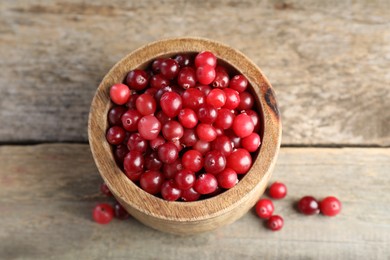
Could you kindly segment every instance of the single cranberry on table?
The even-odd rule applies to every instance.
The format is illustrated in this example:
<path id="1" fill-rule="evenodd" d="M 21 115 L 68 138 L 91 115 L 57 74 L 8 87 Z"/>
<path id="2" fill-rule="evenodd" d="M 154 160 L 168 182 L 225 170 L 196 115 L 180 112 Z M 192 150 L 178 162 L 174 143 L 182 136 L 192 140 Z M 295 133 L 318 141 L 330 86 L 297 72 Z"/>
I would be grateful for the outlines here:
<path id="1" fill-rule="evenodd" d="M 273 231 L 277 231 L 281 229 L 282 229 L 283 225 L 284 225 L 284 221 L 282 217 L 278 215 L 272 215 L 267 221 L 267 227 Z"/>
<path id="2" fill-rule="evenodd" d="M 341 209 L 341 203 L 337 198 L 333 196 L 331 196 L 324 198 L 320 203 L 320 211 L 323 215 L 333 217 L 331 216 L 335 216 L 340 213 Z"/>
<path id="3" fill-rule="evenodd" d="M 237 173 L 233 170 L 229 168 L 225 168 L 223 171 L 217 174 L 217 179 L 219 187 L 226 189 L 229 189 L 233 187 L 237 184 L 238 180 Z"/>
<path id="4" fill-rule="evenodd" d="M 100 186 L 100 190 L 102 194 L 106 195 L 107 197 L 111 197 L 113 196 L 111 192 L 106 183 L 102 183 Z"/>
<path id="5" fill-rule="evenodd" d="M 312 215 L 320 213 L 319 204 L 315 198 L 311 196 L 304 196 L 304 197 L 300 199 L 297 206 L 299 211 L 304 214 L 307 215 Z"/>
<path id="6" fill-rule="evenodd" d="M 124 207 L 118 202 L 117 201 L 114 205 L 114 214 L 115 218 L 122 220 L 128 219 L 130 216 L 130 215 Z"/>
<path id="7" fill-rule="evenodd" d="M 127 76 L 126 79 L 126 84 L 132 89 L 137 91 L 145 89 L 147 86 L 149 81 L 149 77 L 147 73 L 146 72 L 142 70 L 136 69 L 137 70 L 130 71 Z"/>
<path id="8" fill-rule="evenodd" d="M 280 182 L 275 182 L 269 187 L 268 192 L 268 193 L 270 197 L 276 199 L 280 199 L 284 198 L 287 194 L 287 189 L 286 185 Z"/>
<path id="9" fill-rule="evenodd" d="M 130 91 L 129 87 L 123 84 L 117 83 L 119 84 L 114 84 L 110 89 L 110 97 L 113 102 L 118 105 L 123 105 L 127 102 L 131 95 L 131 91 Z"/>
<path id="10" fill-rule="evenodd" d="M 92 214 L 94 221 L 100 224 L 108 224 L 113 219 L 114 215 L 114 210 L 112 206 L 106 203 L 100 203 L 94 207 Z"/>
<path id="11" fill-rule="evenodd" d="M 268 199 L 260 199 L 256 204 L 255 208 L 256 214 L 257 214 L 259 218 L 266 219 L 270 218 L 272 215 L 274 211 L 274 206 L 272 201 Z"/>

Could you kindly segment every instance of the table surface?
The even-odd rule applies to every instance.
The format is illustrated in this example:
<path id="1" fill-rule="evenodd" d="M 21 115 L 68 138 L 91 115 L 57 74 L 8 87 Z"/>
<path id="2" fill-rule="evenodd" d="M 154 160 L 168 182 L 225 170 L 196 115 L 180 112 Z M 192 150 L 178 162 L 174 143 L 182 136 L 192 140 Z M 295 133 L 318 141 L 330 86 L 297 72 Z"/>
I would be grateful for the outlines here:
<path id="1" fill-rule="evenodd" d="M 127 259 L 259 259 L 390 259 L 390 191 L 390 1 L 348 1 L 272 0 L 254 1 L 246 0 L 186 1 L 182 0 L 152 1 L 97 0 L 90 3 L 79 0 L 19 0 L 0 2 L 0 259 L 98 259 L 102 258 Z M 149 228 L 132 219 L 124 221 L 115 220 L 104 227 L 91 220 L 91 210 L 96 203 L 110 200 L 99 193 L 98 187 L 101 181 L 88 146 L 86 129 L 89 106 L 97 86 L 106 72 L 124 55 L 150 41 L 177 36 L 200 36 L 220 41 L 240 50 L 253 60 L 267 76 L 275 89 L 282 116 L 283 128 L 282 148 L 272 179 L 286 183 L 289 190 L 287 198 L 275 202 L 276 212 L 285 218 L 284 229 L 278 232 L 268 231 L 252 211 L 231 225 L 201 235 L 179 236 L 162 233 Z M 319 215 L 306 217 L 296 212 L 294 205 L 300 197 L 308 194 L 321 198 L 330 195 L 338 196 L 343 204 L 342 213 L 333 219 Z"/>

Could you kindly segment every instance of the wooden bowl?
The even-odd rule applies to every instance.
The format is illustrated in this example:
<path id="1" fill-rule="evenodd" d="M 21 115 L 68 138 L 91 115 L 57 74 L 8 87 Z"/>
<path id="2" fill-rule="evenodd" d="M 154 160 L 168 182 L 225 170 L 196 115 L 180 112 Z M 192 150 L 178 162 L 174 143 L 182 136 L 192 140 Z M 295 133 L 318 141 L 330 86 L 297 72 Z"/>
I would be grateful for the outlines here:
<path id="1" fill-rule="evenodd" d="M 152 228 L 166 232 L 180 234 L 192 234 L 207 231 L 233 222 L 245 214 L 256 202 L 265 190 L 278 154 L 281 140 L 281 124 L 279 112 L 271 85 L 258 67 L 239 51 L 220 43 L 204 39 L 194 38 L 176 38 L 150 43 L 130 53 L 115 65 L 104 78 L 98 88 L 91 104 L 88 127 L 89 141 L 94 160 L 101 175 L 115 197 L 128 211 L 135 218 Z M 112 85 L 123 81 L 129 71 L 138 68 L 144 68 L 153 60 L 159 57 L 166 57 L 181 53 L 198 52 L 208 50 L 214 53 L 221 62 L 230 65 L 232 69 L 246 76 L 252 87 L 252 92 L 256 100 L 259 114 L 262 119 L 263 128 L 262 133 L 262 143 L 260 151 L 255 157 L 253 165 L 250 170 L 235 187 L 212 198 L 193 202 L 169 202 L 145 192 L 130 180 L 126 176 L 117 165 L 114 159 L 111 146 L 105 139 L 105 134 L 108 127 L 107 114 L 112 105 L 109 96 L 109 89 Z"/>

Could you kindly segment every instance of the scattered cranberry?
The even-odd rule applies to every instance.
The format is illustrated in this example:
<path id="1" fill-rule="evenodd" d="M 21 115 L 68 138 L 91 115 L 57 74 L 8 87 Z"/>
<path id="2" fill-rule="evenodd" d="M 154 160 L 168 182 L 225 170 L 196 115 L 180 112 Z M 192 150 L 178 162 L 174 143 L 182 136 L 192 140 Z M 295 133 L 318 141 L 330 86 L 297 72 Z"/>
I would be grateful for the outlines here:
<path id="1" fill-rule="evenodd" d="M 320 210 L 319 209 L 319 204 L 315 198 L 311 196 L 306 196 L 302 198 L 301 198 L 298 203 L 298 208 L 300 212 L 306 215 L 311 215 L 318 214 Z"/>
<path id="2" fill-rule="evenodd" d="M 130 215 L 126 210 L 120 203 L 116 202 L 114 205 L 114 214 L 115 218 L 122 220 L 128 219 L 130 216 Z"/>
<path id="3" fill-rule="evenodd" d="M 107 224 L 113 219 L 114 215 L 114 210 L 112 206 L 106 203 L 102 203 L 97 205 L 96 205 L 93 210 L 92 216 L 95 222 L 99 223 L 100 224 Z"/>
<path id="4" fill-rule="evenodd" d="M 320 210 L 323 215 L 330 216 L 335 216 L 340 213 L 341 209 L 341 203 L 337 198 L 333 196 L 328 196 L 330 197 L 327 197 L 320 202 Z"/>
<path id="5" fill-rule="evenodd" d="M 258 216 L 259 217 L 263 219 L 267 219 L 271 217 L 274 211 L 274 206 L 272 201 L 268 199 L 260 199 L 257 203 L 255 207 L 256 213 Z"/>
<path id="6" fill-rule="evenodd" d="M 284 198 L 287 194 L 287 188 L 285 184 L 278 182 L 274 182 L 269 188 L 268 193 L 270 197 L 276 199 L 280 199 Z"/>
<path id="7" fill-rule="evenodd" d="M 272 215 L 267 221 L 267 227 L 273 231 L 277 231 L 281 229 L 282 229 L 284 222 L 283 218 L 281 216 L 277 215 Z"/>
<path id="8" fill-rule="evenodd" d="M 113 196 L 106 183 L 102 183 L 100 186 L 100 190 L 102 193 L 103 194 L 109 197 L 112 197 Z"/>

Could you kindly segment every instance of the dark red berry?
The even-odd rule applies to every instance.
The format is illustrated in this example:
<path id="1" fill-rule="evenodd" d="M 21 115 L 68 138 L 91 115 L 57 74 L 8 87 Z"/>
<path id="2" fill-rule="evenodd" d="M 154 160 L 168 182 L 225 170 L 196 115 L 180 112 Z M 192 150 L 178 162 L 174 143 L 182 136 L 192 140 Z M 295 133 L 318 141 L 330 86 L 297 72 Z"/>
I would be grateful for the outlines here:
<path id="1" fill-rule="evenodd" d="M 152 64 L 152 69 L 155 74 L 160 73 L 161 64 L 164 59 L 163 58 L 159 58 L 155 60 L 154 60 Z"/>
<path id="2" fill-rule="evenodd" d="M 140 96 L 137 94 L 133 93 L 128 100 L 125 105 L 128 109 L 136 109 L 136 99 Z"/>
<path id="3" fill-rule="evenodd" d="M 184 201 L 189 202 L 198 200 L 200 197 L 202 195 L 197 192 L 196 192 L 194 188 L 191 188 L 187 190 L 183 190 L 181 194 L 181 199 Z"/>
<path id="4" fill-rule="evenodd" d="M 234 115 L 231 111 L 231 110 L 224 108 L 219 109 L 217 115 L 215 122 L 214 120 L 214 126 L 218 128 L 220 128 L 224 130 L 229 128 L 233 125 Z"/>
<path id="5" fill-rule="evenodd" d="M 233 148 L 232 144 L 230 140 L 227 136 L 223 135 L 219 136 L 211 143 L 211 149 L 220 151 L 225 157 L 227 157 L 233 152 Z"/>
<path id="6" fill-rule="evenodd" d="M 150 84 L 151 88 L 156 89 L 158 90 L 162 88 L 170 85 L 170 81 L 160 74 L 156 74 L 158 75 L 153 75 L 150 80 Z"/>
<path id="7" fill-rule="evenodd" d="M 200 106 L 201 105 L 205 103 L 205 96 L 199 89 L 195 88 L 190 88 L 186 90 L 185 91 L 182 96 L 182 103 L 184 108 L 189 108 L 195 111 L 197 111 Z"/>
<path id="8" fill-rule="evenodd" d="M 196 57 L 195 58 L 195 65 L 196 67 L 207 66 L 211 66 L 209 67 L 215 68 L 217 64 L 217 60 L 215 55 L 212 52 L 208 51 L 203 51 L 199 53 L 198 53 Z M 207 84 L 209 84 L 208 82 Z"/>
<path id="9" fill-rule="evenodd" d="M 196 83 L 196 73 L 194 69 L 190 67 L 185 67 L 180 70 L 178 75 L 177 80 L 178 85 L 185 89 L 195 87 Z"/>
<path id="10" fill-rule="evenodd" d="M 226 160 L 225 156 L 219 151 L 217 150 L 213 150 L 211 151 L 206 153 L 204 159 L 204 167 L 206 172 L 209 173 L 214 174 L 214 175 L 224 170 L 226 166 Z"/>
<path id="11" fill-rule="evenodd" d="M 111 126 L 115 125 L 122 126 L 122 123 L 121 118 L 123 114 L 127 111 L 126 107 L 120 106 L 113 106 L 115 107 L 111 108 L 108 114 L 108 119 L 109 123 Z"/>
<path id="12" fill-rule="evenodd" d="M 273 231 L 277 231 L 281 229 L 282 229 L 284 222 L 283 218 L 281 216 L 277 215 L 272 215 L 267 221 L 267 227 Z"/>
<path id="13" fill-rule="evenodd" d="M 312 215 L 317 214 L 320 212 L 319 208 L 319 204 L 315 198 L 311 196 L 306 196 L 302 198 L 301 198 L 298 203 L 298 208 L 300 212 L 306 215 Z"/>
<path id="14" fill-rule="evenodd" d="M 211 143 L 206 141 L 200 140 L 198 140 L 193 146 L 192 148 L 195 150 L 199 151 L 201 154 L 205 154 L 206 152 L 210 151 L 211 147 Z"/>
<path id="15" fill-rule="evenodd" d="M 157 152 L 153 152 L 151 153 L 146 155 L 144 161 L 144 166 L 147 170 L 158 171 L 160 170 L 163 165 L 163 164 L 160 160 L 158 156 Z"/>
<path id="16" fill-rule="evenodd" d="M 162 133 L 165 139 L 168 140 L 175 140 L 179 139 L 183 136 L 184 130 L 182 126 L 179 122 L 172 120 L 168 122 L 162 127 Z"/>
<path id="17" fill-rule="evenodd" d="M 153 96 L 152 96 L 148 94 L 143 94 L 139 96 L 136 101 L 136 107 L 138 111 L 141 114 L 145 116 L 148 115 L 153 114 L 156 110 L 156 102 Z"/>
<path id="18" fill-rule="evenodd" d="M 176 186 L 180 189 L 182 190 L 186 190 L 191 188 L 194 184 L 195 180 L 195 173 L 187 169 L 183 169 L 183 170 L 178 171 L 174 178 Z"/>
<path id="19" fill-rule="evenodd" d="M 100 186 L 100 189 L 101 193 L 109 197 L 112 197 L 113 196 L 106 183 L 102 183 Z"/>
<path id="20" fill-rule="evenodd" d="M 259 116 L 255 111 L 251 110 L 246 110 L 246 114 L 250 116 L 254 124 L 254 132 L 259 132 L 260 130 L 260 120 Z"/>
<path id="21" fill-rule="evenodd" d="M 118 202 L 117 201 L 114 205 L 114 214 L 115 218 L 122 220 L 128 219 L 130 216 L 130 215 L 124 207 Z"/>
<path id="22" fill-rule="evenodd" d="M 114 215 L 114 210 L 112 206 L 106 203 L 102 203 L 97 205 L 96 205 L 93 210 L 92 216 L 95 222 L 99 223 L 100 224 L 107 224 L 113 219 Z"/>
<path id="23" fill-rule="evenodd" d="M 240 148 L 238 148 L 230 154 L 227 158 L 227 167 L 233 169 L 238 174 L 243 174 L 247 173 L 252 165 L 252 158 L 248 151 L 244 149 Z"/>
<path id="24" fill-rule="evenodd" d="M 193 172 L 197 172 L 201 170 L 203 166 L 204 162 L 202 154 L 199 151 L 195 150 L 189 150 L 185 152 L 182 157 L 182 163 L 184 167 L 185 168 Z"/>
<path id="25" fill-rule="evenodd" d="M 131 92 L 128 86 L 118 83 L 120 84 L 114 84 L 110 89 L 110 97 L 113 102 L 118 105 L 122 105 L 126 103 L 130 97 L 131 96 Z"/>
<path id="26" fill-rule="evenodd" d="M 214 175 L 209 173 L 207 173 L 199 175 L 195 182 L 194 187 L 195 191 L 196 191 L 201 194 L 209 194 L 215 191 L 218 187 L 218 183 L 216 178 Z"/>
<path id="27" fill-rule="evenodd" d="M 129 150 L 133 150 L 138 151 L 144 153 L 147 149 L 149 145 L 148 146 L 148 141 L 142 137 L 139 133 L 134 133 L 130 135 L 130 136 L 127 143 L 127 146 Z"/>
<path id="28" fill-rule="evenodd" d="M 225 92 L 226 97 L 226 101 L 224 106 L 223 107 L 231 110 L 234 109 L 236 109 L 240 103 L 240 97 L 238 92 L 237 91 L 230 88 L 226 88 L 222 90 Z"/>
<path id="29" fill-rule="evenodd" d="M 198 67 L 196 70 L 196 75 L 198 82 L 200 82 L 202 84 L 207 85 L 213 82 L 214 78 L 215 80 L 216 73 L 214 68 L 206 65 L 207 66 Z"/>
<path id="30" fill-rule="evenodd" d="M 130 132 L 133 132 L 138 130 L 138 123 L 142 116 L 138 111 L 133 109 L 130 109 L 124 113 L 121 118 L 123 128 Z"/>
<path id="31" fill-rule="evenodd" d="M 161 187 L 164 180 L 164 176 L 160 172 L 156 171 L 146 171 L 141 175 L 140 180 L 140 185 L 143 190 L 153 195 L 158 193 L 161 191 Z"/>
<path id="32" fill-rule="evenodd" d="M 174 59 L 179 65 L 181 67 L 191 66 L 193 63 L 193 57 L 190 56 L 192 55 L 186 54 L 177 54 Z"/>
<path id="33" fill-rule="evenodd" d="M 196 137 L 196 133 L 195 129 L 184 129 L 183 136 L 180 140 L 181 143 L 186 147 L 190 147 L 194 145 L 199 140 L 197 136 Z"/>
<path id="34" fill-rule="evenodd" d="M 163 126 L 164 125 L 172 119 L 166 115 L 163 111 L 158 111 L 155 116 L 156 116 L 156 117 L 160 122 Z"/>
<path id="35" fill-rule="evenodd" d="M 254 100 L 253 95 L 246 91 L 239 94 L 240 98 L 240 102 L 237 108 L 239 110 L 247 110 L 251 109 L 254 105 Z"/>
<path id="36" fill-rule="evenodd" d="M 173 117 L 177 116 L 182 108 L 182 99 L 179 94 L 178 94 L 174 92 L 165 92 L 161 97 L 160 101 L 160 105 L 162 110 L 167 116 L 172 118 Z"/>
<path id="37" fill-rule="evenodd" d="M 152 148 L 152 150 L 156 151 L 160 145 L 164 144 L 167 141 L 160 135 L 159 135 L 154 139 L 149 141 L 150 148 Z"/>
<path id="38" fill-rule="evenodd" d="M 323 215 L 330 216 L 335 216 L 340 213 L 341 209 L 341 203 L 337 198 L 333 196 L 328 196 L 330 197 L 327 197 L 320 202 L 320 210 Z"/>
<path id="39" fill-rule="evenodd" d="M 229 168 L 225 168 L 223 171 L 217 174 L 217 179 L 219 187 L 226 189 L 229 189 L 233 187 L 237 184 L 238 180 L 237 173 L 233 170 Z"/>
<path id="40" fill-rule="evenodd" d="M 212 86 L 215 88 L 226 88 L 229 84 L 229 76 L 226 71 L 220 70 L 216 71 L 216 75 L 214 81 L 212 82 Z"/>
<path id="41" fill-rule="evenodd" d="M 280 199 L 284 198 L 287 194 L 287 189 L 286 185 L 280 182 L 274 182 L 269 188 L 268 193 L 270 197 L 276 199 Z"/>
<path id="42" fill-rule="evenodd" d="M 142 90 L 148 85 L 149 77 L 147 73 L 145 71 L 136 69 L 137 70 L 130 71 L 127 76 L 126 79 L 126 84 L 131 88 L 137 91 Z"/>
<path id="43" fill-rule="evenodd" d="M 258 216 L 259 217 L 263 219 L 267 219 L 271 217 L 274 211 L 274 206 L 272 201 L 268 199 L 260 199 L 257 203 L 255 207 L 256 213 Z"/>
<path id="44" fill-rule="evenodd" d="M 130 150 L 128 154 L 125 156 L 124 161 L 124 167 L 125 173 L 138 173 L 143 171 L 144 163 L 144 158 L 142 153 L 138 151 L 134 151 Z"/>
<path id="45" fill-rule="evenodd" d="M 216 108 L 211 105 L 207 104 L 204 104 L 200 106 L 199 107 L 197 115 L 200 122 L 207 124 L 211 124 L 216 120 L 218 113 L 216 109 Z"/>
<path id="46" fill-rule="evenodd" d="M 230 81 L 229 86 L 230 88 L 239 92 L 241 92 L 240 93 L 245 91 L 248 85 L 248 82 L 246 78 L 242 75 L 235 75 Z"/>
<path id="47" fill-rule="evenodd" d="M 178 154 L 179 152 L 177 147 L 174 143 L 170 142 L 167 142 L 158 147 L 158 153 L 159 159 L 164 163 L 168 163 L 166 164 L 172 163 L 178 158 Z"/>
<path id="48" fill-rule="evenodd" d="M 129 151 L 127 147 L 127 145 L 123 144 L 119 144 L 121 145 L 116 146 L 114 150 L 114 157 L 115 159 L 118 164 L 123 164 L 124 157 L 126 156 Z"/>
<path id="49" fill-rule="evenodd" d="M 180 197 L 182 193 L 181 189 L 178 188 L 174 182 L 174 180 L 168 180 L 164 182 L 161 188 L 161 194 L 164 199 L 170 201 L 175 201 L 180 198 Z"/>
<path id="50" fill-rule="evenodd" d="M 172 163 L 168 164 L 164 164 L 163 169 L 163 173 L 166 179 L 173 179 L 177 173 L 177 172 L 182 170 L 183 168 L 183 166 L 180 158 L 178 158 Z"/>
<path id="51" fill-rule="evenodd" d="M 179 66 L 177 62 L 173 59 L 169 58 L 162 60 L 160 67 L 160 71 L 163 76 L 168 79 L 172 79 L 176 77 L 178 74 L 179 70 Z"/>
<path id="52" fill-rule="evenodd" d="M 122 127 L 118 126 L 113 126 L 108 129 L 106 134 L 106 138 L 109 143 L 113 145 L 118 145 L 122 143 L 124 141 L 126 134 L 125 130 Z"/>

